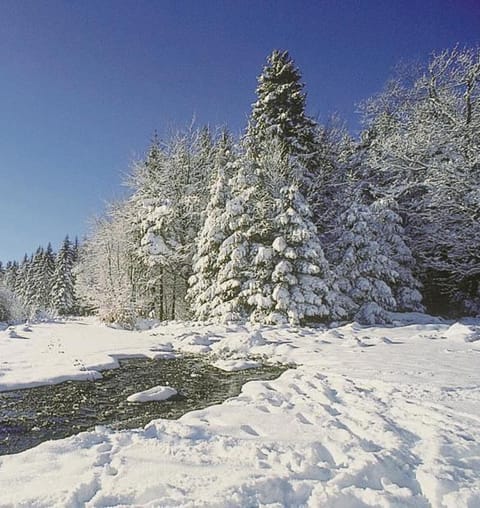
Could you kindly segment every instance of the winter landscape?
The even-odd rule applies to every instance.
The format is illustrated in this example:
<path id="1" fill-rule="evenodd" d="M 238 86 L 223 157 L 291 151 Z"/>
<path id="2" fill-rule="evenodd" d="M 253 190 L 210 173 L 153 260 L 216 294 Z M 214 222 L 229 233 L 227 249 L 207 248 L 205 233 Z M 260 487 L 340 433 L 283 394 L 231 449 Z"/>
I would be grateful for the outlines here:
<path id="1" fill-rule="evenodd" d="M 92 219 L 87 233 L 65 238 L 56 249 L 48 241 L 21 259 L 0 260 L 0 508 L 15 507 L 335 507 L 480 508 L 480 46 L 454 43 L 417 61 L 399 64 L 383 87 L 360 101 L 358 129 L 338 114 L 321 120 L 309 113 L 303 71 L 287 49 L 272 49 L 257 71 L 255 98 L 241 131 L 196 122 L 169 132 L 152 130 L 147 149 L 122 175 L 125 191 Z M 141 4 L 132 16 L 151 14 L 159 22 L 169 9 Z M 59 3 L 68 15 L 91 12 Z"/>

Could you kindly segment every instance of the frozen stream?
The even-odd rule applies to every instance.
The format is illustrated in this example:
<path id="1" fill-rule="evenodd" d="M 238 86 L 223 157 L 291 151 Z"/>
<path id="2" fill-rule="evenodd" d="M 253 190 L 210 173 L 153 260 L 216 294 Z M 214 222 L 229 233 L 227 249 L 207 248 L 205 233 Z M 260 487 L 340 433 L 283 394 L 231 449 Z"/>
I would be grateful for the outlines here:
<path id="1" fill-rule="evenodd" d="M 63 438 L 93 428 L 97 425 L 108 425 L 118 429 L 141 427 L 156 418 L 176 419 L 187 412 L 219 403 L 240 393 L 243 384 L 252 380 L 269 380 L 279 376 L 286 368 L 268 366 L 235 372 L 226 372 L 209 365 L 203 360 L 193 356 L 164 360 L 140 358 L 120 360 L 121 368 L 102 371 L 102 378 L 94 381 L 69 381 L 54 385 L 48 385 L 0 393 L 0 455 L 16 453 L 32 447 L 46 440 Z M 165 401 L 142 403 L 126 402 L 129 395 L 151 388 L 157 385 L 170 385 L 178 391 L 177 395 Z"/>

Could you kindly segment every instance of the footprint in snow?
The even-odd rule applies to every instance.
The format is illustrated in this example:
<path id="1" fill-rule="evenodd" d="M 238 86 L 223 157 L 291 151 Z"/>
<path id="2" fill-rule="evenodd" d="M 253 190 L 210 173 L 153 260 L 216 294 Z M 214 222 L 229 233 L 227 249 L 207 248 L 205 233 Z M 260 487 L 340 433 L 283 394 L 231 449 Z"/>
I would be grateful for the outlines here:
<path id="1" fill-rule="evenodd" d="M 296 418 L 300 423 L 308 425 L 313 425 L 313 423 L 309 420 L 301 413 L 300 412 L 296 414 Z"/>
<path id="2" fill-rule="evenodd" d="M 252 436 L 256 436 L 258 437 L 259 435 L 251 426 L 247 425 L 241 425 L 240 429 L 246 433 L 252 435 Z"/>
<path id="3" fill-rule="evenodd" d="M 369 344 L 365 342 L 364 341 L 364 340 L 357 338 L 355 338 L 355 340 L 358 346 L 363 347 L 372 347 L 375 345 L 373 344 Z"/>
<path id="4" fill-rule="evenodd" d="M 298 386 L 294 384 L 290 384 L 289 387 L 290 388 L 294 391 L 299 395 L 301 396 L 305 396 L 306 395 Z"/>
<path id="5" fill-rule="evenodd" d="M 341 413 L 336 409 L 326 404 L 321 404 L 320 402 L 320 406 L 329 414 L 334 417 L 339 416 Z"/>
<path id="6" fill-rule="evenodd" d="M 385 344 L 403 344 L 403 342 L 399 341 L 395 341 L 387 337 L 382 337 L 381 341 L 382 340 Z"/>

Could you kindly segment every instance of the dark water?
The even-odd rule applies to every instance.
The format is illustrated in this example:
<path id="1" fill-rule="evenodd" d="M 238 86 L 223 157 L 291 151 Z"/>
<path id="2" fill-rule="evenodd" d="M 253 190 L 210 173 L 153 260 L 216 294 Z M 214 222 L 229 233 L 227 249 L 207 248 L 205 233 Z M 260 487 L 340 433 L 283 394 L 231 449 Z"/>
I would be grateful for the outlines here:
<path id="1" fill-rule="evenodd" d="M 63 438 L 92 428 L 96 425 L 108 425 L 117 429 L 139 428 L 156 418 L 176 419 L 187 412 L 222 402 L 228 398 L 239 394 L 243 384 L 248 381 L 262 379 L 267 380 L 277 378 L 287 367 L 269 366 L 230 373 L 225 372 L 209 365 L 197 357 L 184 357 L 170 360 L 151 360 L 143 358 L 120 360 L 121 368 L 102 371 L 103 378 L 95 381 L 68 381 L 63 383 L 0 393 L 0 455 L 17 453 L 50 439 Z M 126 400 L 129 395 L 151 388 L 157 385 L 170 385 L 180 393 L 167 401 L 156 401 L 144 403 L 130 403 Z"/>

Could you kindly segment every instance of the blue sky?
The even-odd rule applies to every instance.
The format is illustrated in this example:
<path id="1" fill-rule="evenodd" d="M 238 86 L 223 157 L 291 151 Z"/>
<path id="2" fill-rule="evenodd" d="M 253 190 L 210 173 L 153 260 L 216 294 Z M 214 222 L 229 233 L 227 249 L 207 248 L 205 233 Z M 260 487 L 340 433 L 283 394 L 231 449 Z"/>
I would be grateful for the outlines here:
<path id="1" fill-rule="evenodd" d="M 162 136 L 173 128 L 188 125 L 194 116 L 199 124 L 228 125 L 236 134 L 244 128 L 254 95 L 256 79 L 271 49 L 288 49 L 301 70 L 308 95 L 308 112 L 321 119 L 336 111 L 345 118 L 353 131 L 359 127 L 354 105 L 380 89 L 398 60 L 426 59 L 431 52 L 458 44 L 475 45 L 480 42 L 480 3 L 476 0 L 325 0 L 305 1 L 259 0 L 203 1 L 131 0 L 73 1 L 1 0 L 0 5 L 0 260 L 17 259 L 52 240 L 55 249 L 65 234 L 82 236 L 88 229 L 88 218 L 101 212 L 106 202 L 126 192 L 120 184 L 132 161 L 142 155 L 155 128 Z"/>

